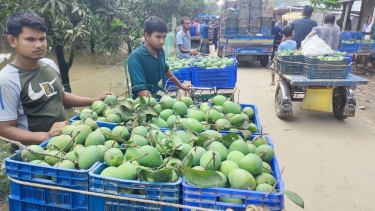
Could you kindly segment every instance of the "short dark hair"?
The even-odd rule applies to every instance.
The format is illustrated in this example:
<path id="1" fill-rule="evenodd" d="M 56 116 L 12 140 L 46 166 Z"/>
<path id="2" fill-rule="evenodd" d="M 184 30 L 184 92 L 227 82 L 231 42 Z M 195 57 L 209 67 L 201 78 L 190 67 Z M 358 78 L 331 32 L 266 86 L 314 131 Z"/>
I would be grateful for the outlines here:
<path id="1" fill-rule="evenodd" d="M 41 31 L 46 32 L 48 31 L 48 27 L 46 23 L 43 18 L 42 18 L 37 14 L 33 12 L 26 10 L 24 11 L 20 11 L 12 14 L 8 17 L 6 22 L 7 34 L 12 36 L 17 37 L 22 33 L 22 28 L 25 27 L 29 27 L 33 29 Z"/>
<path id="2" fill-rule="evenodd" d="M 285 37 L 289 37 L 293 35 L 293 28 L 292 27 L 288 25 L 288 26 L 283 27 L 282 32 L 282 33 Z"/>
<path id="3" fill-rule="evenodd" d="M 185 19 L 186 20 L 190 20 L 191 19 L 185 16 L 183 16 L 180 21 L 180 24 L 184 24 Z"/>
<path id="4" fill-rule="evenodd" d="M 151 16 L 147 18 L 144 23 L 144 33 L 146 33 L 150 35 L 154 32 L 156 31 L 159 32 L 163 32 L 168 33 L 168 27 L 166 23 L 160 18 L 156 16 Z"/>
<path id="5" fill-rule="evenodd" d="M 206 19 L 205 18 L 204 23 L 209 23 L 209 21 L 210 20 Z"/>
<path id="6" fill-rule="evenodd" d="M 314 10 L 314 8 L 313 7 L 309 5 L 305 5 L 303 8 L 302 15 L 307 16 L 311 16 Z"/>
<path id="7" fill-rule="evenodd" d="M 329 23 L 334 24 L 336 18 L 334 14 L 330 13 L 329 13 L 325 15 L 324 19 L 324 23 L 327 23 L 325 24 Z"/>

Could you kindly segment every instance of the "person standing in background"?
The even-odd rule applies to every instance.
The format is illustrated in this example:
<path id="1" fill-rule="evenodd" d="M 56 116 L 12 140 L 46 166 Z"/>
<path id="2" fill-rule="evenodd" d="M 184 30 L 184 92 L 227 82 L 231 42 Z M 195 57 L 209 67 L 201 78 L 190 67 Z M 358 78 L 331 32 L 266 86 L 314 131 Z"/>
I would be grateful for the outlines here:
<path id="1" fill-rule="evenodd" d="M 209 24 L 209 20 L 207 18 L 200 26 L 200 32 L 201 38 L 199 52 L 203 54 L 210 54 L 209 45 L 209 29 L 214 29 L 218 27 L 211 27 L 207 24 Z"/>
<path id="2" fill-rule="evenodd" d="M 306 38 L 307 39 L 315 35 L 318 35 L 318 37 L 325 41 L 326 44 L 333 50 L 337 50 L 341 45 L 341 31 L 337 28 L 334 25 L 335 19 L 335 15 L 333 14 L 327 14 L 324 18 L 324 25 L 315 27 L 312 30 Z"/>
<path id="3" fill-rule="evenodd" d="M 180 21 L 180 22 L 182 26 L 182 30 L 179 31 L 176 36 L 176 41 L 177 57 L 181 59 L 186 59 L 191 58 L 191 54 L 192 55 L 194 56 L 198 54 L 198 52 L 194 50 L 191 49 L 190 32 L 190 25 L 191 27 L 190 19 L 187 17 L 182 17 Z"/>
<path id="4" fill-rule="evenodd" d="M 278 26 L 276 26 L 275 21 L 272 21 L 272 26 L 271 35 L 274 35 L 274 50 L 271 57 L 271 60 L 273 60 L 275 52 L 278 47 L 278 46 L 281 42 L 282 36 L 282 32 L 280 27 Z"/>
<path id="5" fill-rule="evenodd" d="M 215 47 L 215 52 L 217 51 L 218 41 L 218 31 L 219 23 L 219 19 L 215 19 L 215 23 L 214 21 L 213 27 L 216 27 L 214 28 L 213 37 L 213 43 Z"/>
<path id="6" fill-rule="evenodd" d="M 299 19 L 293 21 L 291 25 L 293 30 L 294 30 L 294 42 L 295 40 L 297 44 L 297 48 L 298 50 L 301 46 L 301 43 L 311 31 L 314 27 L 318 26 L 317 22 L 313 20 L 310 19 L 314 10 L 312 6 L 306 5 L 303 8 L 302 14 L 303 18 Z"/>
<path id="7" fill-rule="evenodd" d="M 362 28 L 362 32 L 365 32 L 367 28 L 371 25 L 372 17 L 371 16 L 367 16 L 366 21 L 363 25 Z"/>

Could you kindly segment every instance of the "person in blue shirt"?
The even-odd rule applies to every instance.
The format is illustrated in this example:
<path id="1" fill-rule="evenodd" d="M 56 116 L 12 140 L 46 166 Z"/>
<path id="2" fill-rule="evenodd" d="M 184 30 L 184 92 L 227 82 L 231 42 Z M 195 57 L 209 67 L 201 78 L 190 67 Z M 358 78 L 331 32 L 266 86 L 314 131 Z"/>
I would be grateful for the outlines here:
<path id="1" fill-rule="evenodd" d="M 179 31 L 176 36 L 176 41 L 177 57 L 181 59 L 186 59 L 191 58 L 191 54 L 193 56 L 195 56 L 199 53 L 196 51 L 191 49 L 190 33 L 190 29 L 191 23 L 189 18 L 187 17 L 182 17 L 180 23 L 182 26 L 182 30 Z"/>
<path id="2" fill-rule="evenodd" d="M 199 52 L 203 54 L 210 54 L 209 45 L 209 29 L 214 29 L 218 27 L 211 27 L 208 25 L 209 21 L 207 18 L 200 26 L 201 39 L 200 44 Z"/>
<path id="3" fill-rule="evenodd" d="M 277 51 L 279 52 L 285 50 L 296 50 L 297 48 L 297 44 L 293 39 L 293 28 L 290 26 L 285 26 L 282 31 L 283 39 L 283 40 L 278 47 Z M 275 85 L 275 79 L 274 81 L 275 75 L 275 68 L 273 63 L 270 68 L 271 68 L 272 72 L 272 78 L 271 85 Z"/>

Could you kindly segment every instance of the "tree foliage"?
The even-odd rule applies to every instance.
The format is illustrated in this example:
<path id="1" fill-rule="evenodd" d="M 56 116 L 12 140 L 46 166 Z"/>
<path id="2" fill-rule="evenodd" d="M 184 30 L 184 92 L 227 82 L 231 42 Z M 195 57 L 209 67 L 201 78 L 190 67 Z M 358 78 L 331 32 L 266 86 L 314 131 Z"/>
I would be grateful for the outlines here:
<path id="1" fill-rule="evenodd" d="M 339 0 L 309 0 L 312 6 L 316 7 L 320 7 L 319 8 L 323 5 L 325 8 L 326 9 L 337 9 L 341 8 L 342 4 L 337 1 Z"/>

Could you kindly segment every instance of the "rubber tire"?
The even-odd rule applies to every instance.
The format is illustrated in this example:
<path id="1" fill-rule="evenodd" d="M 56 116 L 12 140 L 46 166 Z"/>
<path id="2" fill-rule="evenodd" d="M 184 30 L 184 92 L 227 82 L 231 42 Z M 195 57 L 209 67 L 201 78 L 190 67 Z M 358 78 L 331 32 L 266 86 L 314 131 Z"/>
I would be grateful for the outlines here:
<path id="1" fill-rule="evenodd" d="M 268 65 L 269 60 L 269 56 L 263 56 L 260 61 L 261 68 L 262 67 L 267 67 Z"/>
<path id="2" fill-rule="evenodd" d="M 343 115 L 344 112 L 346 100 L 346 92 L 345 87 L 338 87 L 333 90 L 332 99 L 333 112 L 335 117 L 340 120 L 343 120 L 347 118 L 348 117 Z M 335 96 L 335 91 L 338 95 L 339 96 Z"/>

